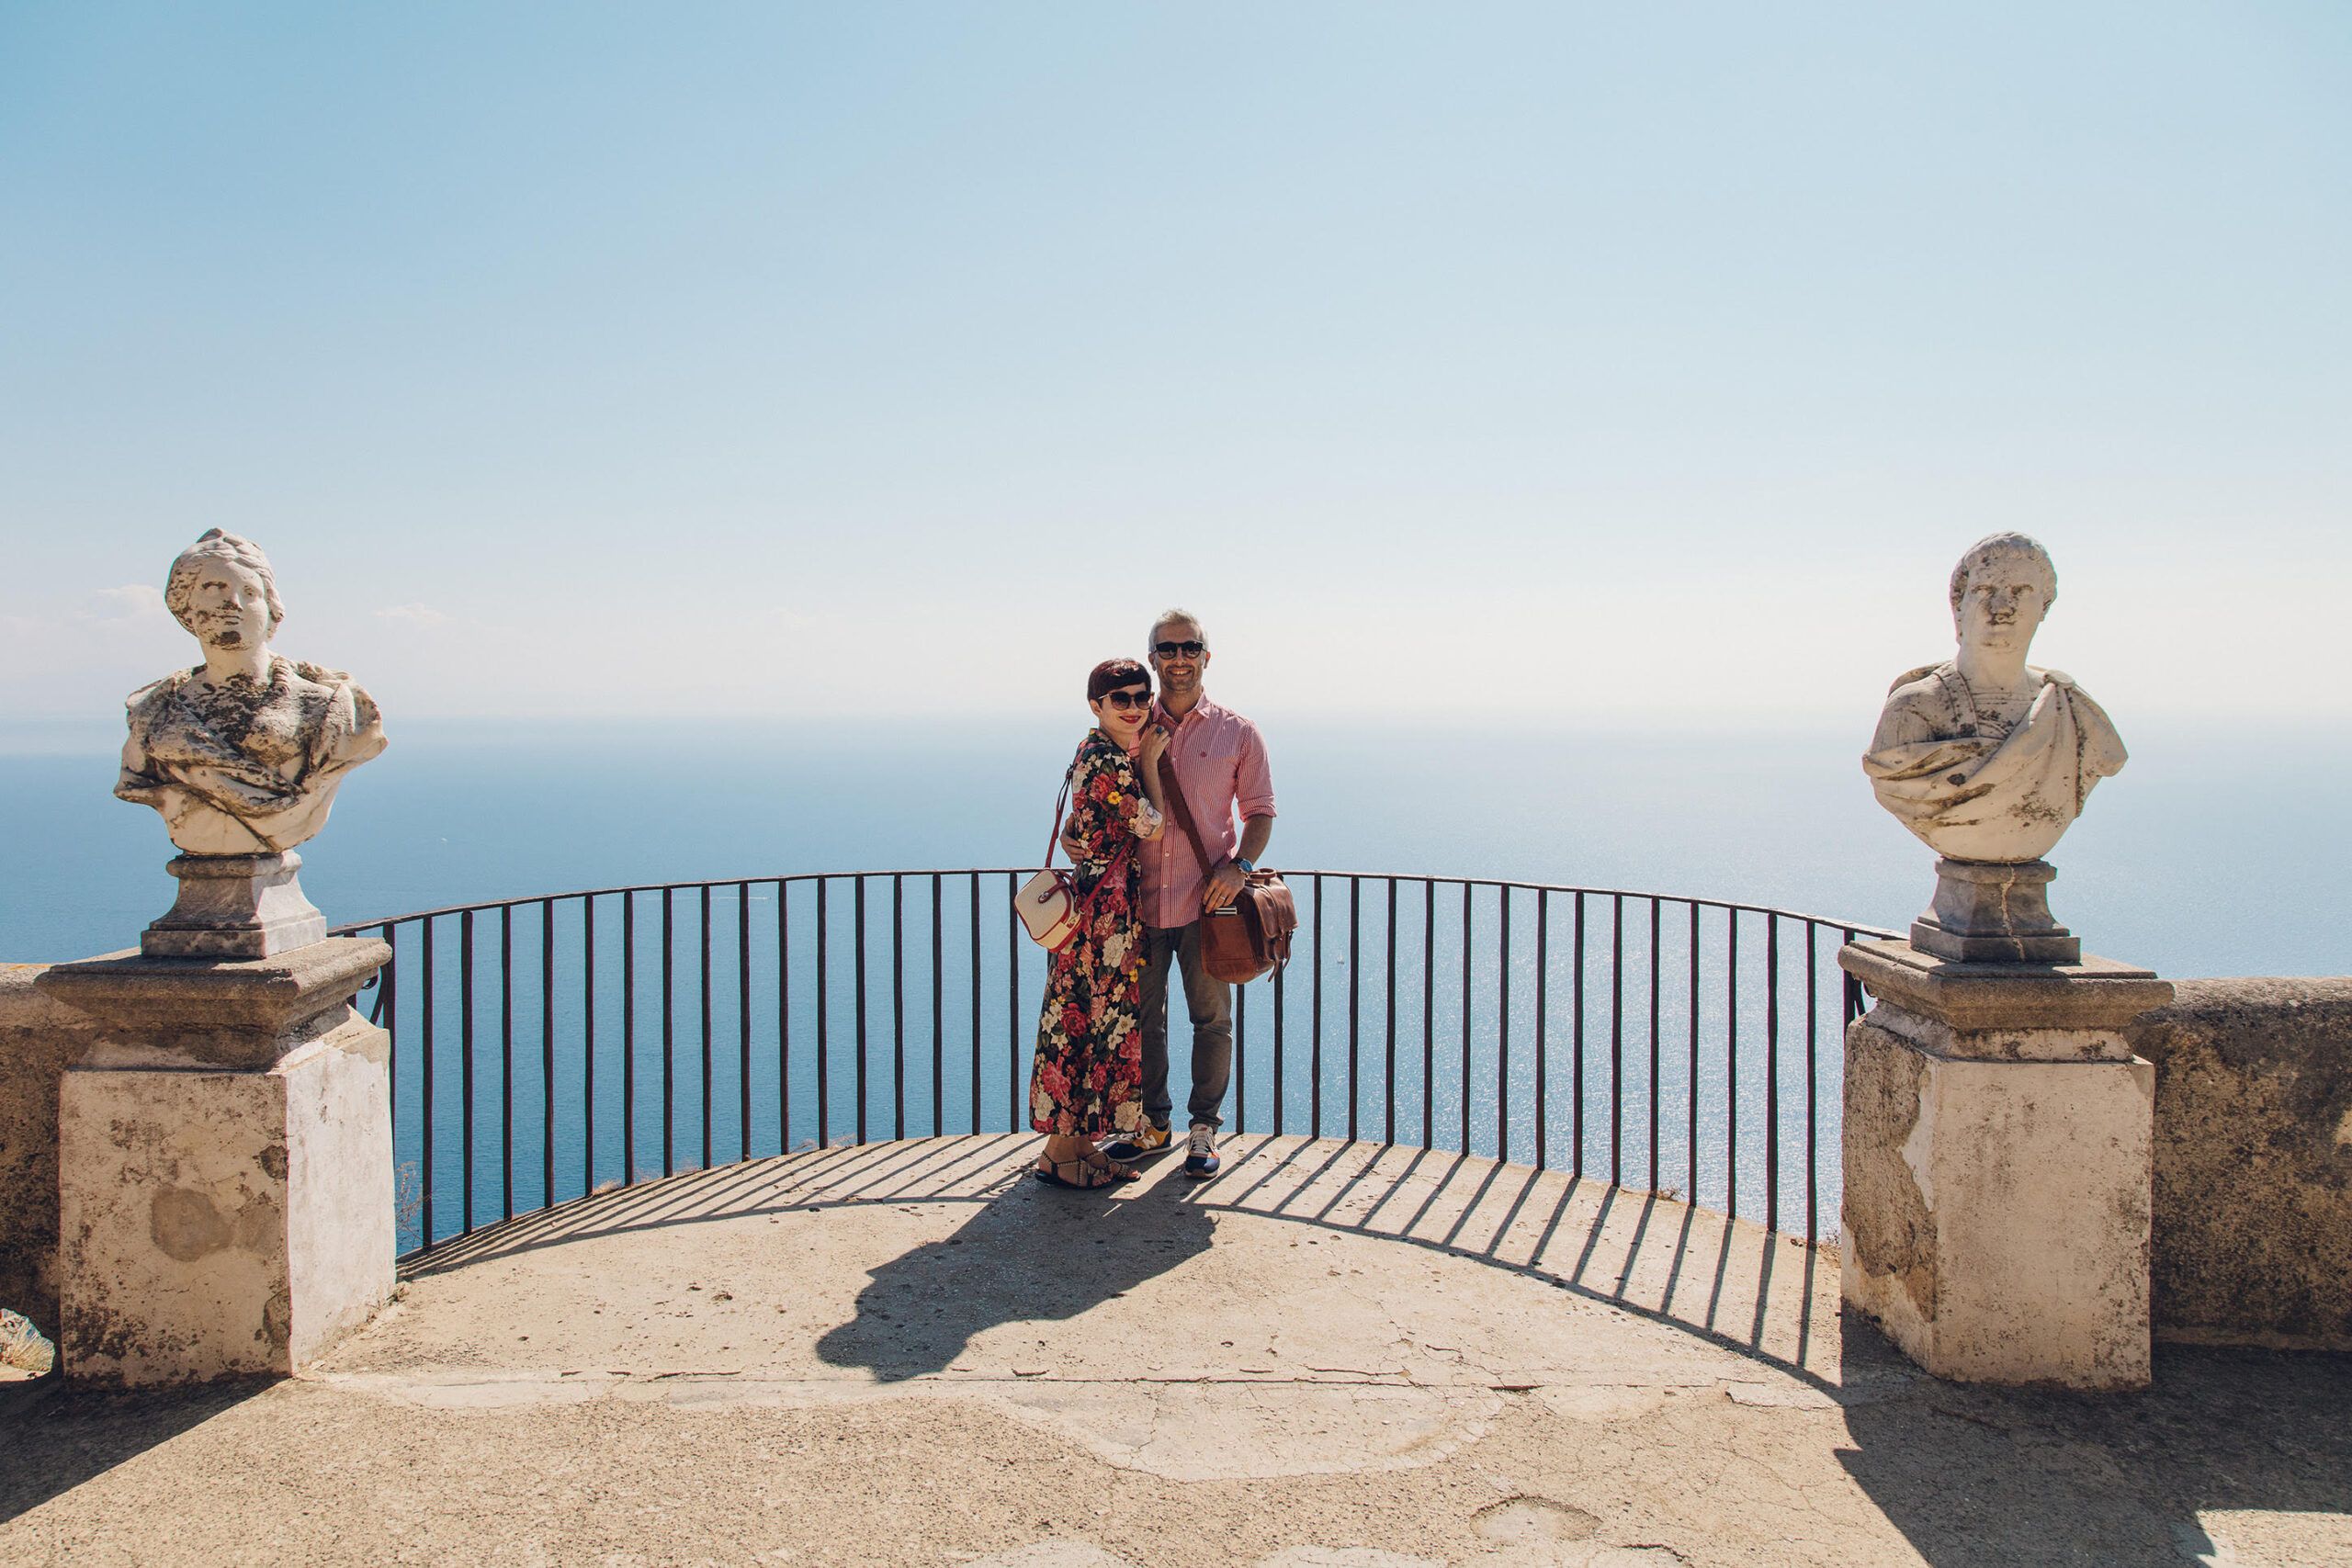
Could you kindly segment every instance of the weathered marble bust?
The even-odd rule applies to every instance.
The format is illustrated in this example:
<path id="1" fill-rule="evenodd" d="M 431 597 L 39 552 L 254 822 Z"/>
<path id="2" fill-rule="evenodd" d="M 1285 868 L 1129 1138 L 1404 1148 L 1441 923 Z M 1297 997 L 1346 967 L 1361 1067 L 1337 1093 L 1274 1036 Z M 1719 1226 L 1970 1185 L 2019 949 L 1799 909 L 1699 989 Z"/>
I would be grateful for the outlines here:
<path id="1" fill-rule="evenodd" d="M 2056 596 L 2056 573 L 2046 549 L 2025 535 L 2003 532 L 1973 545 L 1951 574 L 1950 595 L 1959 646 L 1956 658 L 1901 675 L 1890 692 L 1863 765 L 1880 803 L 1922 840 L 1951 860 L 1996 863 L 2033 862 L 2048 852 L 2071 826 L 2098 780 L 2120 772 L 2128 754 L 2106 713 L 2066 674 L 2026 663 L 2032 637 Z"/>
<path id="2" fill-rule="evenodd" d="M 343 672 L 277 656 L 267 646 L 285 613 L 267 558 L 250 540 L 213 528 L 174 561 L 165 588 L 165 604 L 203 649 L 203 662 L 142 688 L 126 700 L 129 734 L 115 792 L 121 799 L 152 806 L 163 815 L 173 842 L 191 856 L 270 855 L 305 842 L 324 826 L 342 777 L 385 749 L 377 705 Z"/>
<path id="3" fill-rule="evenodd" d="M 1952 573 L 1949 591 L 1959 646 L 1954 659 L 1904 673 L 1890 691 L 1863 766 L 1880 803 L 1939 855 L 1935 902 L 1912 928 L 1911 945 L 1939 959 L 1963 963 L 2073 964 L 2081 960 L 2080 941 L 2050 916 L 2045 893 L 2055 872 L 2041 859 L 2074 823 L 2098 780 L 2120 772 L 2128 757 L 2107 714 L 2065 674 L 2026 663 L 2032 637 L 2056 596 L 2056 574 L 2046 549 L 2024 535 L 2002 532 L 1973 545 Z"/>

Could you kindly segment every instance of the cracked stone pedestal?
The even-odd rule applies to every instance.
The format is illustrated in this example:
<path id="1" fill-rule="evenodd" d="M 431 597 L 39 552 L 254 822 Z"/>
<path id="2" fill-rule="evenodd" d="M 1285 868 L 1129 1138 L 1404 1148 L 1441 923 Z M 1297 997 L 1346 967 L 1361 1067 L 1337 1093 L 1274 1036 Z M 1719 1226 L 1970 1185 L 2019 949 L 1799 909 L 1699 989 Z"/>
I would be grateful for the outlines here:
<path id="1" fill-rule="evenodd" d="M 300 890 L 298 873 L 302 862 L 299 853 L 289 851 L 273 853 L 235 855 L 179 854 L 165 866 L 180 885 L 173 908 L 149 925 L 141 937 L 141 953 L 149 958 L 257 959 L 291 952 L 326 939 L 325 919 Z"/>
<path id="2" fill-rule="evenodd" d="M 2118 1391 L 2146 1386 L 2150 1365 L 2149 1262 L 2154 1068 L 2132 1054 L 2122 1032 L 2142 1012 L 2171 1002 L 2172 987 L 2148 971 L 2092 956 L 2069 964 L 1954 963 L 1896 940 L 1850 944 L 1838 959 L 1877 1003 L 1846 1031 L 1842 1294 L 1848 1306 L 1871 1317 L 1927 1371 L 1958 1381 Z"/>
<path id="3" fill-rule="evenodd" d="M 393 1290 L 394 1224 L 387 1033 L 356 1014 L 351 998 L 390 956 L 379 940 L 331 938 L 266 958 L 220 963 L 122 955 L 54 966 L 37 980 L 38 988 L 98 1021 L 97 1043 L 62 1078 L 60 1093 L 61 1354 L 68 1378 L 133 1386 L 295 1372 L 369 1318 Z"/>

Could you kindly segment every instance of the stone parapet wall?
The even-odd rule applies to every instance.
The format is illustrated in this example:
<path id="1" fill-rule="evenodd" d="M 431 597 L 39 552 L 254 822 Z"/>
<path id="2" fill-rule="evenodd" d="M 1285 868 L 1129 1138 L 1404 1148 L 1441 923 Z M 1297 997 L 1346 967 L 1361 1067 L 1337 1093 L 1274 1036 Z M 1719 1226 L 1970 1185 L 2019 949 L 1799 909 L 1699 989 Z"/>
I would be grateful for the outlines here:
<path id="1" fill-rule="evenodd" d="M 2132 1048 L 2156 1066 L 2153 1213 L 2152 1307 L 2157 1337 L 2180 1341 L 2352 1349 L 2352 978 L 2245 978 L 2177 981 L 2175 1003 L 2144 1015 L 2129 1032 Z"/>
<path id="2" fill-rule="evenodd" d="M 20 1311 L 46 1332 L 55 1333 L 59 1309 L 58 1248 L 59 1237 L 58 1121 L 60 1079 L 66 1067 L 84 1054 L 96 1036 L 96 1021 L 37 991 L 33 982 L 45 964 L 0 964 L 0 1307 Z"/>

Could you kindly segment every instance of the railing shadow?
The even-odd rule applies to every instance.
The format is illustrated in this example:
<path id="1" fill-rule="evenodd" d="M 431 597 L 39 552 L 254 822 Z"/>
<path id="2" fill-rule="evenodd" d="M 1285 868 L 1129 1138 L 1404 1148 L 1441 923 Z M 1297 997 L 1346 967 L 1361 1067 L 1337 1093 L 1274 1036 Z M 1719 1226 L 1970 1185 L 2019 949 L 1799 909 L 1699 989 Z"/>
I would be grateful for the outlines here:
<path id="1" fill-rule="evenodd" d="M 952 1237 L 886 1264 L 860 1296 L 857 1318 L 826 1336 L 824 1358 L 896 1379 L 946 1366 L 956 1348 L 1005 1315 L 1065 1319 L 1155 1276 L 1211 1244 L 1218 1213 L 1244 1214 L 1402 1244 L 1513 1271 L 1830 1389 L 1835 1384 L 1836 1336 L 1818 1332 L 1836 1271 L 1834 1258 L 1711 1212 L 1563 1175 L 1450 1152 L 1254 1134 L 1227 1138 L 1226 1175 L 1200 1189 L 1157 1185 L 1118 1197 L 1054 1191 L 1022 1175 L 1037 1142 L 1029 1134 L 922 1140 L 813 1151 L 676 1177 L 589 1197 L 474 1233 L 403 1266 L 412 1279 L 578 1240 L 797 1209 L 895 1203 L 968 1204 L 977 1212 Z"/>

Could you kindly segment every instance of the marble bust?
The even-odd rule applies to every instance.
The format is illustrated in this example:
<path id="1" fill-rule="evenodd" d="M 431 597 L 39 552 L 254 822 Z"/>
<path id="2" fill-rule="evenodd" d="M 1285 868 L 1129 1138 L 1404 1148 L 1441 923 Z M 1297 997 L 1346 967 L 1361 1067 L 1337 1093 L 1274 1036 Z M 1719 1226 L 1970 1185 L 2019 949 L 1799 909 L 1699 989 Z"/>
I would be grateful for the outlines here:
<path id="1" fill-rule="evenodd" d="M 1959 646 L 1954 659 L 1908 671 L 1891 688 L 1863 765 L 1880 803 L 1918 838 L 1949 860 L 1991 863 L 2030 863 L 2048 853 L 2072 824 L 2098 780 L 2121 771 L 2128 754 L 2106 713 L 2067 674 L 2026 663 L 2032 637 L 2056 597 L 2056 573 L 2047 550 L 2025 535 L 2002 532 L 1971 546 L 1951 575 L 1949 592 Z"/>
<path id="2" fill-rule="evenodd" d="M 203 662 L 147 685 L 126 699 L 129 733 L 115 792 L 123 800 L 152 806 L 163 816 L 174 845 L 192 856 L 268 856 L 290 850 L 323 828 L 343 776 L 383 750 L 386 742 L 376 704 L 343 672 L 278 656 L 268 646 L 285 614 L 269 562 L 253 542 L 215 528 L 175 559 L 167 578 L 165 605 L 202 649 Z"/>

